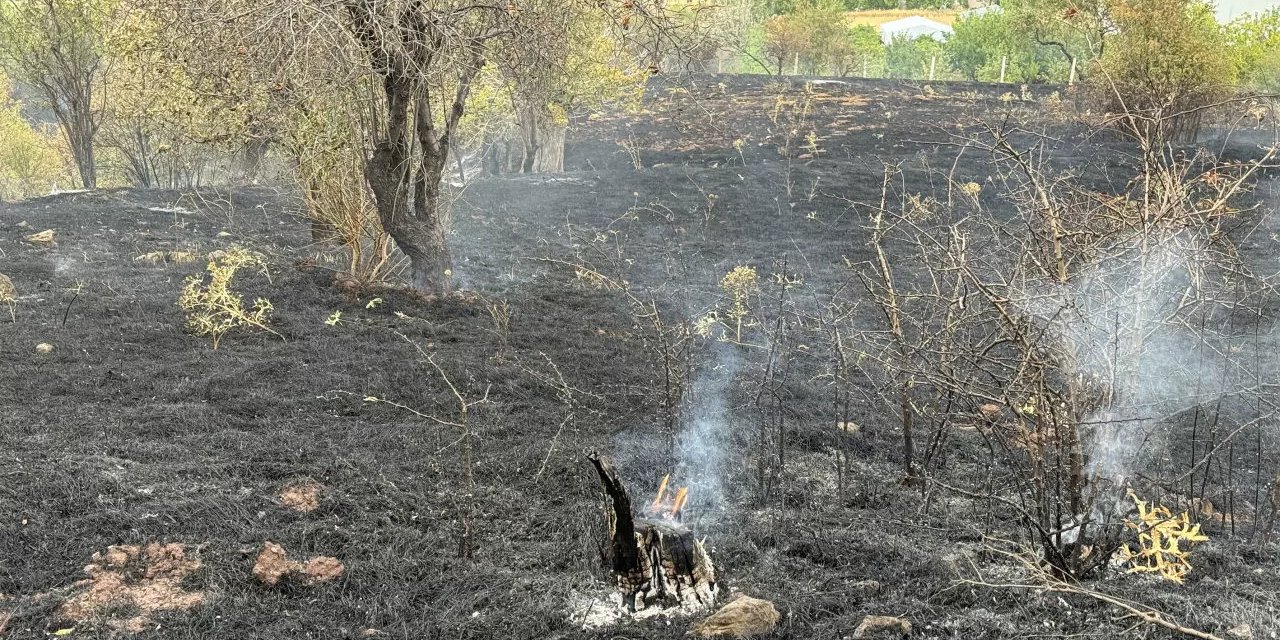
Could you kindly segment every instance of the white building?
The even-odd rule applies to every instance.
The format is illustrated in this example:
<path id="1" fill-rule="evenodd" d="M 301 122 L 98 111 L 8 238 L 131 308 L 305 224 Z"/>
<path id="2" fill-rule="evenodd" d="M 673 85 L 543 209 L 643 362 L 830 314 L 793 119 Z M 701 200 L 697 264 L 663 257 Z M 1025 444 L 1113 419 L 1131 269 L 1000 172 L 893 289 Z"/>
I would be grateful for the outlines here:
<path id="1" fill-rule="evenodd" d="M 961 12 L 959 18 L 962 20 L 991 13 L 999 14 L 1004 12 L 1002 6 L 994 4 L 973 6 Z"/>
<path id="2" fill-rule="evenodd" d="M 882 41 L 887 45 L 900 38 L 913 39 L 928 36 L 940 41 L 944 40 L 953 33 L 953 28 L 946 24 L 920 16 L 910 16 L 905 18 L 882 23 L 879 28 Z"/>

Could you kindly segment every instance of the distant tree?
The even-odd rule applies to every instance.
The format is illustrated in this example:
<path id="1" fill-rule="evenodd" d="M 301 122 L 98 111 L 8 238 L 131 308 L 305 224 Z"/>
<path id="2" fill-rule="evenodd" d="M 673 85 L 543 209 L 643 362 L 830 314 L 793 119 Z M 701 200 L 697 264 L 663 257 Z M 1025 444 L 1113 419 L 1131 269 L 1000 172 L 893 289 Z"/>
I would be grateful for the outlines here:
<path id="1" fill-rule="evenodd" d="M 500 73 L 479 78 L 500 81 L 509 96 L 523 149 L 519 170 L 526 173 L 563 171 L 565 136 L 570 116 L 585 110 L 599 109 L 606 104 L 638 100 L 650 71 L 621 41 L 610 34 L 606 16 L 591 7 L 564 3 L 557 0 L 541 0 L 542 7 L 526 4 L 524 19 L 518 23 L 524 34 L 514 39 L 505 38 L 490 48 L 490 59 Z M 536 41 L 541 43 L 536 55 L 530 56 L 524 42 Z"/>
<path id="2" fill-rule="evenodd" d="M 856 25 L 849 30 L 848 37 L 849 46 L 848 73 L 853 74 L 860 74 L 864 69 L 869 73 L 882 68 L 885 62 L 886 50 L 879 33 L 876 28 L 866 25 Z"/>
<path id="3" fill-rule="evenodd" d="M 1256 14 L 1244 16 L 1226 26 L 1226 35 L 1236 70 L 1242 83 L 1251 88 L 1272 93 L 1280 92 L 1280 7 Z"/>
<path id="4" fill-rule="evenodd" d="M 885 60 L 887 77 L 905 79 L 919 79 L 927 77 L 930 65 L 935 59 L 939 62 L 945 62 L 943 44 L 928 35 L 915 38 L 897 37 L 886 47 Z"/>
<path id="5" fill-rule="evenodd" d="M 10 98 L 10 86 L 7 78 L 0 74 L 0 140 L 4 140 L 0 147 L 0 201 L 24 198 L 47 192 L 51 182 L 56 182 L 66 176 L 66 168 L 60 157 L 60 149 L 55 132 L 46 133 L 26 120 L 22 114 L 22 103 Z"/>
<path id="6" fill-rule="evenodd" d="M 1001 78 L 1001 66 L 1005 67 L 1004 81 L 1020 83 L 1065 79 L 1065 72 L 1068 67 L 1051 47 L 1039 43 L 1020 30 L 1017 20 L 1002 12 L 990 12 L 962 19 L 954 24 L 954 32 L 945 43 L 944 48 L 949 65 L 969 80 L 992 82 Z"/>
<path id="7" fill-rule="evenodd" d="M 1084 74 L 1091 62 L 1104 53 L 1108 37 L 1116 30 L 1110 15 L 1111 0 L 1004 0 L 1001 4 L 1010 36 L 1057 52 L 1068 69 L 1075 64 L 1079 74 Z"/>
<path id="8" fill-rule="evenodd" d="M 805 75 L 846 75 L 855 69 L 883 59 L 883 46 L 875 29 L 866 26 L 850 27 L 842 3 L 832 0 L 809 0 L 792 14 L 772 17 L 765 24 L 765 49 L 769 58 L 781 72 L 793 67 Z"/>
<path id="9" fill-rule="evenodd" d="M 0 0 L 0 64 L 13 79 L 35 90 L 42 104 L 53 112 L 65 136 L 84 188 L 94 189 L 97 185 L 94 143 L 103 119 L 104 90 L 103 81 L 112 61 L 107 52 L 114 20 L 121 8 L 115 0 Z"/>
<path id="10" fill-rule="evenodd" d="M 807 75 L 822 75 L 827 74 L 842 75 L 851 50 L 848 25 L 842 4 L 831 0 L 811 0 L 789 18 L 798 22 L 806 44 L 801 52 Z"/>
<path id="11" fill-rule="evenodd" d="M 764 23 L 763 46 L 766 57 L 779 74 L 784 74 L 788 66 L 796 64 L 800 56 L 808 47 L 807 38 L 801 23 L 790 16 L 778 15 L 769 19 Z"/>

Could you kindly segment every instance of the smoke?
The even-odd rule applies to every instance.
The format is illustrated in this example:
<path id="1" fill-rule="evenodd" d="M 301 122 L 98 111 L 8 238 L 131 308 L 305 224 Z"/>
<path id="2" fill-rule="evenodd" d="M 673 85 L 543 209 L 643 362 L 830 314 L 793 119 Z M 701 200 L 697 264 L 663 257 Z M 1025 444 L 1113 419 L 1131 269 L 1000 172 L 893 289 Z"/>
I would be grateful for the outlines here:
<path id="1" fill-rule="evenodd" d="M 676 469 L 673 477 L 690 487 L 693 503 L 701 514 L 715 513 L 724 503 L 724 485 L 726 470 L 726 457 L 730 449 L 731 430 L 729 398 L 732 383 L 741 365 L 741 359 L 734 346 L 726 343 L 713 342 L 712 365 L 697 372 L 692 383 L 692 400 L 690 408 L 685 417 L 676 444 Z"/>
<path id="2" fill-rule="evenodd" d="M 1208 400 L 1236 390 L 1226 372 L 1230 366 L 1230 336 L 1215 332 L 1214 325 L 1222 322 L 1208 306 L 1187 315 L 1193 290 L 1204 284 L 1204 265 L 1197 262 L 1205 252 L 1196 240 L 1178 236 L 1142 249 L 1132 247 L 1094 265 L 1074 279 L 1071 286 L 1052 285 L 1039 295 L 1025 296 L 1032 301 L 1025 310 L 1057 334 L 1056 338 L 1075 361 L 1063 363 L 1065 371 L 1079 377 L 1078 384 L 1099 396 L 1099 405 L 1084 415 L 1080 429 L 1085 440 L 1088 476 L 1123 486 L 1145 455 L 1165 448 L 1158 427 L 1169 417 Z"/>

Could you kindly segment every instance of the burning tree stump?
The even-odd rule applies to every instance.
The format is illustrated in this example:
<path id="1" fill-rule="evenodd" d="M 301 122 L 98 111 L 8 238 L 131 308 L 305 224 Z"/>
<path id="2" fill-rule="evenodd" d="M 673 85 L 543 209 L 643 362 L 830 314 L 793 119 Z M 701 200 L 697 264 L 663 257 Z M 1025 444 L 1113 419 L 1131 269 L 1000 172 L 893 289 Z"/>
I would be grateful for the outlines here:
<path id="1" fill-rule="evenodd" d="M 687 494 L 684 489 L 675 492 L 669 501 L 665 501 L 666 482 L 645 517 L 635 517 L 626 488 L 617 476 L 611 461 L 594 453 L 587 457 L 593 463 L 610 502 L 610 508 L 607 512 L 609 541 L 605 555 L 629 611 L 633 613 L 654 606 L 696 610 L 710 607 L 714 602 L 717 591 L 714 567 L 701 542 L 694 538 L 693 532 L 678 521 Z"/>

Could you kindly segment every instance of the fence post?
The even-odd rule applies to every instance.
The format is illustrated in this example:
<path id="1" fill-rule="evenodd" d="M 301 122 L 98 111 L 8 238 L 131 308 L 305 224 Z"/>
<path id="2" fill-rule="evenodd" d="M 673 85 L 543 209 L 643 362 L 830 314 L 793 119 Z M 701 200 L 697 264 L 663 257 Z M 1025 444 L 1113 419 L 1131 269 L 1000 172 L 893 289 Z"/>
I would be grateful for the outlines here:
<path id="1" fill-rule="evenodd" d="M 793 68 L 793 75 L 799 75 L 798 71 L 799 61 L 799 53 L 797 52 L 794 57 Z"/>
<path id="2" fill-rule="evenodd" d="M 1006 80 L 1007 60 L 1007 56 L 1002 56 L 1000 77 L 999 82 L 1004 84 Z"/>
<path id="3" fill-rule="evenodd" d="M 1074 86 L 1076 78 L 1077 68 L 1077 58 L 1072 57 L 1071 62 L 1068 82 L 1068 86 Z"/>

